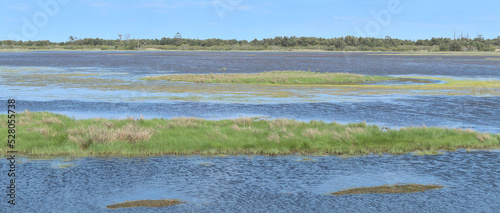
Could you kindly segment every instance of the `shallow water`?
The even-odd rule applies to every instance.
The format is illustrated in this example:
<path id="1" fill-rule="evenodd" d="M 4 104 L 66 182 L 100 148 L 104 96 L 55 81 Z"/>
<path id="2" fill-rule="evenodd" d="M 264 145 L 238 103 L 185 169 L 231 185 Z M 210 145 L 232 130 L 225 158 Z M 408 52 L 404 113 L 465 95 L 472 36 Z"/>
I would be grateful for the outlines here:
<path id="1" fill-rule="evenodd" d="M 310 87 L 282 87 L 251 85 L 205 85 L 186 83 L 143 82 L 137 78 L 152 75 L 188 73 L 249 73 L 276 70 L 318 70 L 322 72 L 348 72 L 374 75 L 419 76 L 480 80 L 500 80 L 500 61 L 486 59 L 499 56 L 419 55 L 415 56 L 369 53 L 280 53 L 238 52 L 32 52 L 12 53 L 0 52 L 0 101 L 5 110 L 6 99 L 17 99 L 17 110 L 46 111 L 65 114 L 79 119 L 98 117 L 113 118 L 140 117 L 150 118 L 195 117 L 214 119 L 260 116 L 268 118 L 289 118 L 306 121 L 313 120 L 335 121 L 340 123 L 361 122 L 394 128 L 421 125 L 472 129 L 500 134 L 500 107 L 499 89 L 478 87 L 468 91 L 451 91 L 393 90 L 385 93 L 378 91 L 368 95 L 365 91 Z M 145 199 L 181 199 L 188 203 L 161 209 L 141 208 L 147 212 L 365 212 L 493 212 L 499 209 L 500 189 L 500 151 L 481 151 L 469 153 L 461 151 L 432 156 L 367 156 L 343 159 L 336 157 L 312 157 L 314 161 L 300 161 L 303 157 L 285 156 L 281 157 L 245 156 L 207 158 L 203 157 L 85 158 L 70 161 L 24 159 L 18 165 L 18 204 L 15 209 L 8 209 L 6 202 L 0 202 L 0 212 L 73 212 L 77 209 L 82 212 L 136 212 L 137 209 L 106 210 L 107 205 L 127 201 Z M 323 194 L 351 187 L 370 186 L 398 183 L 442 184 L 446 188 L 411 194 L 377 194 L 329 196 Z M 0 160 L 1 174 L 7 174 L 8 163 Z M 391 82 L 392 85 L 406 85 L 409 83 Z M 0 187 L 5 188 L 7 183 L 1 180 Z M 440 80 L 433 84 L 444 84 Z"/>
<path id="2" fill-rule="evenodd" d="M 392 127 L 419 125 L 467 128 L 500 134 L 500 120 L 496 119 L 500 113 L 499 88 L 480 87 L 466 92 L 442 89 L 434 91 L 391 89 L 383 91 L 334 88 L 261 86 L 257 85 L 214 85 L 187 83 L 144 82 L 138 78 L 150 75 L 188 73 L 206 74 L 211 73 L 248 73 L 275 70 L 318 70 L 322 72 L 348 72 L 375 75 L 416 76 L 429 76 L 460 79 L 475 79 L 479 81 L 500 79 L 500 61 L 487 59 L 498 56 L 422 55 L 406 55 L 367 53 L 285 53 L 263 52 L 26 52 L 16 53 L 0 52 L 1 91 L 6 91 L 0 95 L 0 101 L 4 104 L 6 99 L 17 98 L 19 110 L 59 112 L 77 118 L 101 117 L 114 118 L 138 117 L 142 114 L 145 118 L 191 116 L 212 119 L 234 118 L 242 116 L 265 116 L 275 118 L 291 118 L 301 120 L 321 120 L 342 122 L 360 122 L 365 120 L 369 123 Z M 388 82 L 393 85 L 407 85 L 408 82 Z M 442 81 L 432 80 L 434 84 L 442 84 Z"/>
<path id="3" fill-rule="evenodd" d="M 243 72 L 248 73 L 277 70 L 318 70 L 322 72 L 348 72 L 375 75 L 404 75 L 411 74 L 457 76 L 480 77 L 499 77 L 498 69 L 500 61 L 487 59 L 499 57 L 490 55 L 478 56 L 432 55 L 407 55 L 367 53 L 304 53 L 282 52 L 89 52 L 40 52 L 0 53 L 0 66 L 46 67 L 68 67 L 73 68 L 86 67 L 119 69 L 125 72 L 133 74 L 195 73 L 219 73 L 223 67 L 227 69 L 223 73 L 238 73 Z"/>
<path id="4" fill-rule="evenodd" d="M 15 211 L 7 212 L 72 212 L 76 209 L 82 212 L 135 212 L 139 209 L 106 210 L 106 206 L 115 203 L 134 200 L 149 199 L 180 199 L 188 203 L 162 208 L 140 208 L 146 212 L 331 212 L 364 212 L 369 211 L 386 212 L 493 212 L 500 207 L 500 183 L 498 166 L 500 162 L 500 152 L 479 151 L 470 153 L 460 151 L 432 156 L 418 156 L 408 155 L 396 156 L 339 158 L 335 157 L 311 157 L 313 161 L 302 161 L 300 156 L 276 157 L 252 156 L 220 157 L 209 158 L 203 157 L 100 158 L 87 158 L 65 161 L 61 159 L 32 161 L 25 159 L 19 164 L 18 191 L 19 200 Z M 338 196 L 329 196 L 324 194 L 352 187 L 371 186 L 396 183 L 441 184 L 446 188 L 411 194 L 369 194 Z M 0 161 L 1 171 L 6 171 L 8 165 L 4 161 Z M 2 211 L 8 208 L 3 201 L 0 205 Z M 75 165 L 65 168 L 58 167 L 66 164 Z"/>
<path id="5" fill-rule="evenodd" d="M 129 115 L 138 119 L 141 115 L 145 118 L 170 118 L 183 116 L 210 119 L 219 119 L 261 116 L 273 118 L 292 118 L 303 121 L 316 120 L 321 120 L 329 122 L 335 121 L 341 123 L 365 121 L 370 124 L 375 124 L 393 128 L 409 126 L 437 126 L 455 128 L 466 128 L 495 133 L 500 133 L 500 106 L 500 98 L 494 97 L 452 96 L 433 96 L 429 97 L 409 96 L 385 96 L 376 98 L 370 97 L 365 98 L 361 97 L 354 98 L 350 100 L 342 99 L 335 102 L 258 104 L 244 103 L 221 103 L 176 101 L 161 103 L 127 102 L 90 102 L 65 100 L 43 101 L 23 101 L 18 103 L 18 110 L 28 109 L 32 111 L 51 111 L 70 115 L 78 119 L 98 117 L 126 119 Z"/>

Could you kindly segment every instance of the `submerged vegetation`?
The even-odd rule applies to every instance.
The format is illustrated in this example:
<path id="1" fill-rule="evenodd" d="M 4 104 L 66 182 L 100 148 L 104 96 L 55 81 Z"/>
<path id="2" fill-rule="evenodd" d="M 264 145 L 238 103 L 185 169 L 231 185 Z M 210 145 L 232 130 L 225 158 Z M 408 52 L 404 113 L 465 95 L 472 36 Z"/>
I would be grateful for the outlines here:
<path id="1" fill-rule="evenodd" d="M 395 185 L 388 185 L 369 187 L 352 188 L 350 189 L 344 190 L 337 192 L 331 193 L 331 195 L 343 195 L 356 194 L 379 193 L 412 193 L 421 192 L 434 189 L 439 189 L 444 187 L 440 185 L 435 185 L 407 184 L 403 185 L 401 184 L 397 184 Z"/>
<path id="2" fill-rule="evenodd" d="M 171 75 L 149 76 L 144 79 L 149 80 L 155 80 L 178 81 L 202 83 L 232 83 L 255 84 L 340 84 L 353 83 L 368 82 L 390 80 L 395 80 L 399 78 L 380 76 L 367 76 L 358 74 L 340 73 L 323 73 L 307 71 L 269 71 L 271 72 L 251 73 L 225 74 L 189 74 Z"/>
<path id="3" fill-rule="evenodd" d="M 286 119 L 269 120 L 246 118 L 216 121 L 193 118 L 153 119 L 149 120 L 129 118 L 121 120 L 99 119 L 75 120 L 63 115 L 41 112 L 32 112 L 26 111 L 17 115 L 16 149 L 20 154 L 32 156 L 154 156 L 170 154 L 179 155 L 238 155 L 242 154 L 259 155 L 311 154 L 318 155 L 361 155 L 386 153 L 391 154 L 401 154 L 419 151 L 430 152 L 441 150 L 500 148 L 500 135 L 476 132 L 472 130 L 452 129 L 433 127 L 410 127 L 398 129 L 382 129 L 377 126 L 364 123 L 355 123 L 344 125 L 336 123 L 327 123 L 320 121 L 303 122 Z M 6 154 L 8 148 L 4 144 L 0 150 L 0 154 Z M 0 131 L 0 137 L 6 138 L 6 131 Z M 1 120 L 7 120 L 6 115 L 0 115 Z M 2 122 L 0 128 L 6 128 L 6 124 Z"/>
<path id="4" fill-rule="evenodd" d="M 285 84 L 277 83 L 282 75 L 274 74 L 278 79 L 275 84 L 267 83 L 228 83 L 224 84 L 175 82 L 163 80 L 136 80 L 122 73 L 108 73 L 104 72 L 90 73 L 77 72 L 73 73 L 50 68 L 34 68 L 30 67 L 18 68 L 0 67 L 0 83 L 8 85 L 12 82 L 16 82 L 15 86 L 22 87 L 42 87 L 48 90 L 53 90 L 57 88 L 72 89 L 88 89 L 92 91 L 111 91 L 116 94 L 131 91 L 137 91 L 142 93 L 141 100 L 173 100 L 198 101 L 202 100 L 217 101 L 244 102 L 249 100 L 268 101 L 298 101 L 315 102 L 335 99 L 340 96 L 356 98 L 363 96 L 388 94 L 393 95 L 403 94 L 408 95 L 462 95 L 485 96 L 500 96 L 500 80 L 495 78 L 487 79 L 430 76 L 398 76 L 397 80 L 381 80 L 390 77 L 378 76 L 370 76 L 358 77 L 354 74 L 348 74 L 349 77 L 336 79 L 349 82 L 349 78 L 357 80 L 375 80 L 370 78 L 374 77 L 379 79 L 373 83 L 369 81 L 354 83 L 341 82 L 327 83 L 294 83 L 289 81 Z M 191 81 L 226 76 L 225 74 L 214 74 L 212 75 L 183 75 L 182 78 L 192 78 Z M 294 72 L 314 76 L 328 75 L 339 76 L 342 74 L 336 73 Z M 118 97 L 115 95 L 102 95 L 101 92 L 94 97 L 105 97 L 109 100 Z M 276 71 L 267 73 L 285 73 Z M 169 76 L 155 77 L 160 79 Z M 318 77 L 313 77 L 308 80 L 314 80 Z M 257 74 L 248 74 L 245 76 L 251 76 Z M 252 79 L 258 82 L 262 79 Z"/>
<path id="5" fill-rule="evenodd" d="M 184 202 L 177 200 L 141 200 L 139 201 L 131 201 L 110 205 L 108 205 L 107 208 L 114 209 L 124 208 L 139 207 L 163 207 L 180 204 L 186 202 Z"/>

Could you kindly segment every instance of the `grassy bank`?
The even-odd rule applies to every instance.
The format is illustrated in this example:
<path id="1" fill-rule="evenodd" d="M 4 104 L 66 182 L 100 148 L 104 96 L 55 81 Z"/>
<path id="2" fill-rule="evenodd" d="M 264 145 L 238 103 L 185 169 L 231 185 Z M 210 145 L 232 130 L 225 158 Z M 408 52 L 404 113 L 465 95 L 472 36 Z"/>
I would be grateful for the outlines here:
<path id="1" fill-rule="evenodd" d="M 269 71 L 271 72 L 249 73 L 227 74 L 190 74 L 172 75 L 150 76 L 143 79 L 148 80 L 182 81 L 186 82 L 207 83 L 227 83 L 250 84 L 341 84 L 354 83 L 369 82 L 389 80 L 396 80 L 397 78 L 382 76 L 367 76 L 358 74 L 338 73 L 324 73 L 305 71 Z"/>
<path id="2" fill-rule="evenodd" d="M 97 119 L 75 120 L 63 115 L 41 112 L 25 112 L 16 115 L 16 150 L 22 155 L 47 157 L 52 156 L 154 156 L 170 154 L 181 155 L 276 155 L 299 154 L 328 155 L 363 155 L 377 153 L 400 154 L 418 151 L 425 153 L 434 153 L 440 150 L 454 150 L 458 148 L 480 149 L 487 148 L 500 148 L 500 135 L 475 132 L 471 130 L 436 128 L 432 127 L 413 127 L 396 130 L 383 130 L 377 126 L 358 123 L 343 125 L 336 123 L 326 123 L 321 121 L 301 122 L 287 119 L 267 120 L 244 118 L 214 121 L 193 118 L 155 119 L 148 120 L 140 119 L 127 119 L 119 120 Z M 6 122 L 1 123 L 0 138 L 7 138 Z M 7 154 L 7 143 L 2 143 L 0 153 Z M 0 115 L 2 121 L 7 121 L 6 115 Z"/>
<path id="3" fill-rule="evenodd" d="M 407 184 L 403 185 L 401 184 L 397 184 L 395 185 L 388 185 L 369 187 L 365 187 L 355 188 L 339 191 L 340 192 L 331 193 L 331 195 L 343 195 L 358 194 L 381 193 L 412 193 L 421 192 L 434 189 L 439 189 L 444 187 L 439 185 L 435 185 Z"/>

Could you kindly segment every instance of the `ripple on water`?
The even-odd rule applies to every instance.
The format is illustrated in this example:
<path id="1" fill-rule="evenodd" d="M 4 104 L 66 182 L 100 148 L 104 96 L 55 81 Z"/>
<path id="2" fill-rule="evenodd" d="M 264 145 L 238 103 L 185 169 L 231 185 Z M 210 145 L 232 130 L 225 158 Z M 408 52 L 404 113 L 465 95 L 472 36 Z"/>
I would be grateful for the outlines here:
<path id="1" fill-rule="evenodd" d="M 167 207 L 172 212 L 199 212 L 240 211 L 245 212 L 268 211 L 301 212 L 308 211 L 325 212 L 338 210 L 345 211 L 441 211 L 452 212 L 470 210 L 482 212 L 489 212 L 500 207 L 498 203 L 492 201 L 500 199 L 500 190 L 498 165 L 500 161 L 499 152 L 476 151 L 469 153 L 461 151 L 429 156 L 402 155 L 398 156 L 337 158 L 339 157 L 313 157 L 305 162 L 302 157 L 289 156 L 277 157 L 249 156 L 219 157 L 177 157 L 125 158 L 84 158 L 71 161 L 51 160 L 25 161 L 18 166 L 23 173 L 19 178 L 19 203 L 18 208 L 24 211 L 55 211 L 62 212 L 77 209 L 84 211 L 107 212 L 106 206 L 115 203 L 137 200 L 179 199 L 188 203 Z M 370 194 L 339 196 L 329 196 L 323 194 L 357 186 L 371 186 L 397 183 L 441 184 L 446 188 L 411 194 Z M 62 162 L 76 165 L 65 169 L 52 166 Z M 162 209 L 144 208 L 146 212 L 162 212 Z M 1 162 L 1 169 L 6 169 L 7 163 Z M 134 209 L 117 210 L 126 213 Z M 59 205 L 62 199 L 66 205 Z M 1 203 L 2 209 L 7 204 Z"/>

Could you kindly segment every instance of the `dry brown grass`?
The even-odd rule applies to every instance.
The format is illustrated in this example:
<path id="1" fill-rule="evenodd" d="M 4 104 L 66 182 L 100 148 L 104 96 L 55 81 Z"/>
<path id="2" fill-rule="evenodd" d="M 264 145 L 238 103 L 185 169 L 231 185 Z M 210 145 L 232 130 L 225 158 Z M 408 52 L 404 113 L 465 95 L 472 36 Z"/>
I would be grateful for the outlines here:
<path id="1" fill-rule="evenodd" d="M 236 131 L 240 131 L 240 129 L 238 125 L 237 124 L 233 124 L 231 128 Z"/>
<path id="2" fill-rule="evenodd" d="M 476 137 L 479 141 L 484 142 L 491 139 L 490 135 L 482 133 L 476 133 Z"/>
<path id="3" fill-rule="evenodd" d="M 303 131 L 302 135 L 309 138 L 314 139 L 318 136 L 321 135 L 323 135 L 323 132 L 320 131 L 316 128 L 309 128 Z"/>
<path id="4" fill-rule="evenodd" d="M 233 121 L 236 123 L 236 124 L 245 126 L 246 128 L 246 126 L 250 126 L 252 122 L 253 122 L 251 118 L 246 117 L 244 118 L 239 118 Z"/>
<path id="5" fill-rule="evenodd" d="M 181 127 L 197 127 L 200 125 L 201 121 L 202 120 L 192 117 L 177 117 L 172 119 L 171 119 L 168 125 L 170 127 L 168 128 Z"/>
<path id="6" fill-rule="evenodd" d="M 354 138 L 352 134 L 347 130 L 342 133 L 340 132 L 333 132 L 333 136 L 332 136 L 334 140 L 346 142 L 350 142 L 355 139 Z"/>
<path id="7" fill-rule="evenodd" d="M 93 125 L 86 127 L 81 127 L 73 129 L 68 130 L 68 139 L 78 144 L 83 148 L 87 148 L 90 144 L 95 143 L 101 143 L 124 142 L 134 143 L 137 142 L 148 141 L 152 135 L 152 130 L 146 128 L 142 128 L 138 126 L 134 123 L 130 123 L 118 128 L 110 129 L 105 127 L 101 125 Z"/>
<path id="8" fill-rule="evenodd" d="M 292 126 L 297 126 L 302 123 L 301 122 L 293 120 L 287 119 L 276 119 L 268 122 L 271 128 L 276 128 L 274 127 L 280 128 L 284 128 Z"/>
<path id="9" fill-rule="evenodd" d="M 103 124 L 107 127 L 110 128 L 114 127 L 114 124 L 110 122 L 107 122 Z"/>
<path id="10" fill-rule="evenodd" d="M 289 139 L 295 136 L 294 135 L 292 132 L 285 132 L 287 133 L 283 133 L 283 137 L 287 139 Z"/>
<path id="11" fill-rule="evenodd" d="M 46 126 L 42 127 L 36 127 L 32 129 L 28 129 L 27 131 L 32 131 L 37 132 L 44 136 L 51 137 L 55 137 L 57 134 L 58 133 L 54 131 L 50 128 Z"/>
<path id="12" fill-rule="evenodd" d="M 250 134 L 255 135 L 257 135 L 263 133 L 264 131 L 263 129 L 252 127 L 251 126 L 249 127 L 240 128 L 241 130 L 250 132 Z"/>
<path id="13" fill-rule="evenodd" d="M 270 134 L 267 138 L 268 140 L 278 143 L 280 143 L 280 137 L 278 133 L 276 132 L 274 132 Z"/>
<path id="14" fill-rule="evenodd" d="M 115 134 L 116 132 L 116 141 L 121 141 L 136 142 L 145 141 L 149 140 L 152 135 L 152 131 L 149 129 L 139 127 L 134 123 L 130 123 L 121 128 L 117 129 L 116 128 Z"/>
<path id="15" fill-rule="evenodd" d="M 61 120 L 55 117 L 50 117 L 46 118 L 43 118 L 42 123 L 45 124 L 61 124 L 62 122 Z"/>
<path id="16" fill-rule="evenodd" d="M 17 118 L 16 121 L 19 125 L 29 125 L 33 123 L 34 121 L 33 116 L 28 112 L 27 114 L 23 113 L 21 113 L 17 116 L 15 117 Z"/>

